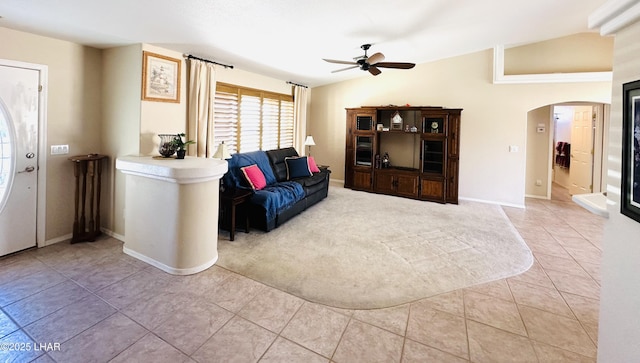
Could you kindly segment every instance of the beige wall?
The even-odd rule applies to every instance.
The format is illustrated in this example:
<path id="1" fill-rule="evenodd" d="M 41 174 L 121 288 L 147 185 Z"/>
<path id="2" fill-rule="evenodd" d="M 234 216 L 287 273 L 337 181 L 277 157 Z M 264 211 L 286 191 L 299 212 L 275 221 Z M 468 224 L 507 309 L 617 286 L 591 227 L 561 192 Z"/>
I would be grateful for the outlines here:
<path id="1" fill-rule="evenodd" d="M 549 148 L 551 128 L 550 123 L 552 115 L 552 106 L 546 106 L 530 111 L 527 116 L 527 134 L 526 153 L 527 157 L 526 164 L 525 191 L 527 196 L 542 198 L 546 198 L 549 190 L 548 180 L 549 174 L 549 164 L 550 152 Z M 539 125 L 543 125 L 545 132 L 537 132 Z M 541 185 L 536 185 L 537 180 L 541 181 Z"/>
<path id="2" fill-rule="evenodd" d="M 105 79 L 104 88 L 103 141 L 106 153 L 110 156 L 109 181 L 109 190 L 105 193 L 108 217 L 103 224 L 104 228 L 119 237 L 124 236 L 126 231 L 125 220 L 125 175 L 115 170 L 115 161 L 119 156 L 130 155 L 158 155 L 159 133 L 175 133 L 186 132 L 186 71 L 182 54 L 149 45 L 135 44 L 134 45 L 112 48 L 104 51 L 104 69 Z M 182 63 L 181 70 L 181 90 L 179 103 L 142 101 L 142 76 L 143 50 L 179 59 Z"/>
<path id="3" fill-rule="evenodd" d="M 104 50 L 103 62 L 104 66 L 103 100 L 102 131 L 103 153 L 109 156 L 109 167 L 105 174 L 105 178 L 108 182 L 103 197 L 105 210 L 103 221 L 103 227 L 119 236 L 123 236 L 125 228 L 124 224 L 125 176 L 115 170 L 115 161 L 118 156 L 140 153 L 141 108 L 141 94 L 142 48 L 140 44 L 114 48 Z"/>
<path id="4" fill-rule="evenodd" d="M 158 155 L 159 133 L 186 133 L 187 95 L 188 91 L 186 62 L 180 53 L 146 44 L 139 44 L 105 50 L 105 78 L 113 81 L 105 84 L 106 93 L 111 97 L 105 100 L 105 109 L 110 109 L 109 113 L 105 112 L 104 123 L 106 138 L 105 144 L 109 146 L 109 154 L 114 161 L 118 156 L 133 154 Z M 180 103 L 146 101 L 141 100 L 143 50 L 182 60 Z M 217 66 L 216 71 L 216 81 L 287 94 L 291 94 L 291 86 L 284 81 L 263 76 L 237 69 L 227 69 Z M 117 236 L 124 236 L 126 229 L 124 217 L 126 212 L 125 197 L 125 176 L 115 170 L 115 165 L 111 166 L 112 181 L 109 202 L 111 206 L 109 223 L 103 223 L 105 227 Z"/>
<path id="5" fill-rule="evenodd" d="M 314 153 L 319 163 L 331 166 L 332 179 L 344 180 L 345 108 L 366 105 L 427 105 L 463 108 L 461 122 L 460 175 L 459 197 L 520 206 L 524 204 L 525 184 L 527 112 L 547 105 L 572 101 L 610 102 L 610 82 L 512 85 L 492 85 L 492 51 L 488 50 L 431 63 L 417 65 L 412 71 L 385 70 L 377 78 L 366 74 L 361 78 L 325 86 L 314 88 L 311 99 L 311 108 L 308 120 L 308 133 L 313 135 L 316 142 Z M 519 152 L 509 152 L 509 145 L 518 146 Z"/>
<path id="6" fill-rule="evenodd" d="M 69 144 L 70 155 L 39 155 L 47 160 L 46 211 L 45 241 L 69 235 L 72 230 L 74 211 L 73 207 L 74 193 L 74 182 L 72 165 L 67 156 L 101 152 L 100 123 L 101 119 L 102 77 L 102 54 L 101 50 L 63 41 L 22 32 L 0 27 L 0 38 L 2 42 L 0 49 L 0 58 L 44 65 L 48 66 L 47 144 L 46 151 L 54 144 Z"/>
<path id="7" fill-rule="evenodd" d="M 216 66 L 216 81 L 246 87 L 258 89 L 284 94 L 292 94 L 292 86 L 286 83 L 286 80 L 281 80 L 265 76 L 235 68 L 233 69 Z"/>
<path id="8" fill-rule="evenodd" d="M 617 204 L 608 207 L 610 216 L 606 226 L 603 245 L 601 302 L 598 344 L 598 362 L 640 362 L 640 323 L 638 316 L 640 309 L 640 248 L 640 223 L 620 214 L 620 178 L 621 166 L 620 161 L 622 133 L 622 84 L 640 79 L 640 41 L 640 22 L 636 22 L 615 34 L 614 70 L 609 137 L 609 174 L 607 190 L 608 197 Z"/>
<path id="9" fill-rule="evenodd" d="M 140 130 L 139 128 L 140 142 L 140 153 L 147 155 L 159 155 L 158 149 L 159 141 L 158 134 L 165 133 L 174 134 L 186 132 L 187 88 L 186 63 L 181 53 L 144 44 L 143 50 L 181 60 L 181 70 L 180 103 L 148 101 L 141 101 Z M 137 55 L 142 60 L 142 53 Z M 141 94 L 139 90 L 139 99 L 141 99 Z M 138 77 L 141 77 L 141 69 Z"/>
<path id="10" fill-rule="evenodd" d="M 613 37 L 603 37 L 596 33 L 581 33 L 566 37 L 505 49 L 504 61 L 505 65 L 505 75 L 552 73 L 589 72 L 612 71 Z"/>
<path id="11" fill-rule="evenodd" d="M 142 72 L 142 51 L 146 50 L 181 59 L 182 54 L 145 44 L 139 44 L 102 50 L 77 44 L 0 27 L 0 58 L 44 65 L 48 66 L 47 151 L 52 144 L 69 144 L 71 154 L 58 156 L 46 155 L 47 161 L 47 188 L 45 241 L 57 241 L 69 237 L 72 230 L 74 211 L 73 207 L 74 189 L 72 163 L 67 160 L 68 155 L 99 153 L 108 155 L 109 159 L 103 175 L 102 202 L 101 214 L 103 227 L 117 236 L 123 236 L 125 232 L 124 217 L 124 176 L 115 170 L 115 160 L 118 156 L 132 154 L 157 154 L 157 134 L 164 132 L 181 132 L 186 130 L 186 67 L 183 61 L 181 103 L 150 102 L 141 100 Z M 227 69 L 217 67 L 218 81 L 289 94 L 292 88 L 286 82 L 237 69 Z"/>

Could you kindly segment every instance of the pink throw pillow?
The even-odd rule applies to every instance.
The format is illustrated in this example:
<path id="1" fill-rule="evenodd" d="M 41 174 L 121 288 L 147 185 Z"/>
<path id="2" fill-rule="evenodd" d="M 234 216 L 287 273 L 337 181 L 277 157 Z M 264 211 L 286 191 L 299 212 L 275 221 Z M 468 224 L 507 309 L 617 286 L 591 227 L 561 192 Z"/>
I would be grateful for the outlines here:
<path id="1" fill-rule="evenodd" d="M 264 175 L 260 169 L 256 164 L 251 165 L 243 167 L 241 169 L 246 178 L 248 182 L 254 190 L 259 190 L 263 189 L 266 185 L 266 180 Z"/>
<path id="2" fill-rule="evenodd" d="M 320 171 L 313 157 L 312 156 L 308 156 L 308 162 L 309 168 L 312 173 L 319 173 Z"/>

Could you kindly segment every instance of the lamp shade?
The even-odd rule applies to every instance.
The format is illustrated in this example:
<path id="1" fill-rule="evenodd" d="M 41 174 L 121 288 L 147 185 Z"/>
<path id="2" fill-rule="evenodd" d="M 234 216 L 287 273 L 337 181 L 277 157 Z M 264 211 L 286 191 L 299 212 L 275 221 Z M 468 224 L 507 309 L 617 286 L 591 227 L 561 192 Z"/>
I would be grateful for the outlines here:
<path id="1" fill-rule="evenodd" d="M 227 147 L 224 143 L 224 140 L 219 146 L 213 156 L 213 158 L 224 160 L 222 159 L 230 159 L 231 157 Z"/>
<path id="2" fill-rule="evenodd" d="M 313 136 L 310 136 L 310 135 L 306 137 L 304 144 L 304 146 L 314 146 L 316 145 L 314 141 Z"/>

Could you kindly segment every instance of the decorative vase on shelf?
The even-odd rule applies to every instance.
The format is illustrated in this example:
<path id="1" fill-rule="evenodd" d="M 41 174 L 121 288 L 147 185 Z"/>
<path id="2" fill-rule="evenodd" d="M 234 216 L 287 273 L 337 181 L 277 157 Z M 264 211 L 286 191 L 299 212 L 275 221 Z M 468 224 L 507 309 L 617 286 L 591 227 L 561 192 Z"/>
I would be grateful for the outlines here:
<path id="1" fill-rule="evenodd" d="M 159 152 L 161 156 L 167 158 L 172 156 L 176 151 L 176 146 L 173 141 L 176 136 L 175 134 L 159 134 L 158 136 L 160 137 Z"/>

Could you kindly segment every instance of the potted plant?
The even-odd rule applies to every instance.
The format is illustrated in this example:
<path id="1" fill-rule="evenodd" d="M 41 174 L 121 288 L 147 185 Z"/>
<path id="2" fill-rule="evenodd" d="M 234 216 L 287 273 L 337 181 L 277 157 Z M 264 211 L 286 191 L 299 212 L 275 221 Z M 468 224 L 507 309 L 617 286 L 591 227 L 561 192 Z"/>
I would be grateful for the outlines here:
<path id="1" fill-rule="evenodd" d="M 176 150 L 177 155 L 177 159 L 183 159 L 185 158 L 186 150 L 187 146 L 191 144 L 195 144 L 195 142 L 191 140 L 184 141 L 182 138 L 186 136 L 185 133 L 178 133 L 180 134 L 176 134 L 172 142 Z"/>

